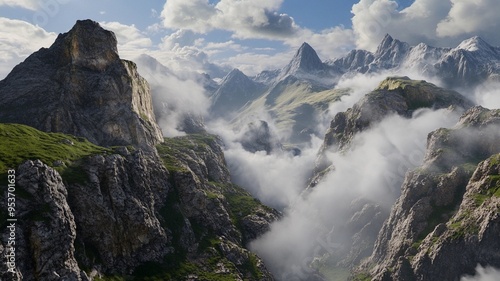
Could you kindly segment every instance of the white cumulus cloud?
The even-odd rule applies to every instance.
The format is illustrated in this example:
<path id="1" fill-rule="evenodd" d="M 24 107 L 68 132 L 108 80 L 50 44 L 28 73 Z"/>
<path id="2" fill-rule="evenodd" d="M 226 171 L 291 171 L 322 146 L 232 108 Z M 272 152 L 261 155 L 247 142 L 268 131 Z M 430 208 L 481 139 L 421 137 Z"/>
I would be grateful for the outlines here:
<path id="1" fill-rule="evenodd" d="M 27 56 L 43 47 L 48 47 L 53 43 L 56 38 L 56 34 L 44 30 L 43 28 L 36 26 L 24 21 L 11 19 L 0 17 L 0 26 L 2 27 L 0 30 L 0 79 L 3 79 L 11 70 L 14 66 L 24 60 Z"/>
<path id="2" fill-rule="evenodd" d="M 243 0 L 239 1 L 231 0 L 222 0 L 215 4 L 211 4 L 206 0 L 182 1 L 184 0 L 170 0 L 165 3 L 164 8 L 161 14 L 164 26 L 168 28 L 178 29 L 182 28 L 192 30 L 196 32 L 203 33 L 216 29 L 226 30 L 232 32 L 234 37 L 241 38 L 256 38 L 279 39 L 291 37 L 299 30 L 292 17 L 286 14 L 276 12 L 283 0 Z"/>
<path id="3" fill-rule="evenodd" d="M 118 44 L 118 48 L 121 57 L 130 59 L 137 56 L 142 53 L 146 52 L 153 44 L 151 40 L 147 35 L 142 32 L 134 25 L 127 25 L 117 22 L 100 22 L 101 26 L 106 29 L 114 32 L 117 38 Z"/>
<path id="4" fill-rule="evenodd" d="M 31 10 L 35 10 L 39 7 L 40 1 L 36 0 L 0 0 L 0 6 L 20 7 L 26 9 Z"/>
<path id="5" fill-rule="evenodd" d="M 500 44 L 500 37 L 495 27 L 500 26 L 500 17 L 496 16 L 500 13 L 500 1 L 494 0 L 445 0 L 441 1 L 429 0 L 416 0 L 408 7 L 402 10 L 398 6 L 397 1 L 389 0 L 361 0 L 353 6 L 352 11 L 354 15 L 352 19 L 353 30 L 356 35 L 357 47 L 373 51 L 387 33 L 398 39 L 414 45 L 421 42 L 438 46 L 454 46 L 459 42 L 475 35 L 481 36 L 492 44 Z"/>

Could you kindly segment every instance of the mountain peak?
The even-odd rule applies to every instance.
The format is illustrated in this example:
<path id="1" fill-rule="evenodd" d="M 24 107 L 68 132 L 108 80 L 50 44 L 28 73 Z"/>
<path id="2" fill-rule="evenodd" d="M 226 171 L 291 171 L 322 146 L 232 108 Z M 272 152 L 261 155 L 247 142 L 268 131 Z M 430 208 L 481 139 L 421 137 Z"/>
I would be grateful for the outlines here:
<path id="1" fill-rule="evenodd" d="M 246 81 L 251 79 L 238 69 L 236 68 L 235 68 L 229 72 L 222 80 L 221 84 L 222 84 L 234 81 L 235 83 L 239 83 L 248 82 Z"/>
<path id="2" fill-rule="evenodd" d="M 463 41 L 458 45 L 457 49 L 460 49 L 473 52 L 475 51 L 482 50 L 491 50 L 492 47 L 485 41 L 480 37 L 478 36 L 474 36 L 474 37 L 467 39 Z"/>
<path id="3" fill-rule="evenodd" d="M 103 29 L 98 23 L 90 20 L 78 21 L 70 31 L 59 35 L 54 43 L 48 48 L 43 48 L 29 56 L 25 61 L 15 67 L 0 86 L 0 123 L 20 123 L 48 132 L 60 132 L 86 138 L 93 143 L 104 146 L 135 145 L 148 149 L 163 141 L 162 134 L 157 124 L 153 109 L 150 87 L 146 80 L 138 73 L 136 64 L 130 61 L 121 60 L 117 52 L 117 41 L 114 33 Z M 14 106 L 24 109 L 16 112 L 5 110 Z"/>
<path id="4" fill-rule="evenodd" d="M 119 59 L 117 47 L 117 40 L 114 33 L 103 28 L 97 22 L 90 20 L 78 20 L 69 32 L 59 35 L 51 48 L 61 48 L 63 55 L 61 63 L 72 64 L 88 68 L 94 70 L 103 70 L 109 65 Z"/>
<path id="5" fill-rule="evenodd" d="M 295 74 L 299 70 L 306 72 L 316 71 L 319 70 L 323 70 L 324 68 L 323 62 L 321 60 L 318 56 L 316 52 L 308 43 L 304 42 L 301 46 L 297 51 L 295 55 L 284 71 L 285 75 L 291 74 Z"/>
<path id="6" fill-rule="evenodd" d="M 377 49 L 376 54 L 382 54 L 386 52 L 391 49 L 398 48 L 400 49 L 403 48 L 403 45 L 407 45 L 407 43 L 405 43 L 394 38 L 388 34 L 386 34 L 383 39 L 379 45 Z"/>

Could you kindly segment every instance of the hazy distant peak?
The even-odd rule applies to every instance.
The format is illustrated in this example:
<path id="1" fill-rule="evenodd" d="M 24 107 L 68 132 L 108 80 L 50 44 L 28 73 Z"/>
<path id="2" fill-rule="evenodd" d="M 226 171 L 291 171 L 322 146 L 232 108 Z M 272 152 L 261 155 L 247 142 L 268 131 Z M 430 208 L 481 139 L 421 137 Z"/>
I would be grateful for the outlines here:
<path id="1" fill-rule="evenodd" d="M 309 44 L 304 42 L 298 50 L 293 58 L 287 67 L 288 73 L 292 72 L 296 72 L 298 70 L 309 71 L 320 70 L 324 67 L 323 63 L 319 57 L 316 52 Z"/>
<path id="2" fill-rule="evenodd" d="M 230 82 L 233 83 L 240 83 L 245 82 L 243 83 L 247 83 L 251 80 L 245 74 L 238 69 L 236 68 L 235 68 L 229 72 L 222 80 L 221 84 L 226 84 Z"/>

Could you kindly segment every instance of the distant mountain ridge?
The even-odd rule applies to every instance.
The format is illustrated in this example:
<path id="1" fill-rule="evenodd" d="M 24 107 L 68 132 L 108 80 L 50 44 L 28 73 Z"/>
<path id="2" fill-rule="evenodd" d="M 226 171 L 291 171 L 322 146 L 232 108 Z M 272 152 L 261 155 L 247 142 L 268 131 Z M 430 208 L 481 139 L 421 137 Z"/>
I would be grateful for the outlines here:
<path id="1" fill-rule="evenodd" d="M 358 73 L 373 73 L 384 70 L 394 70 L 403 69 L 414 70 L 422 74 L 441 78 L 448 87 L 467 86 L 471 87 L 483 81 L 490 79 L 497 80 L 500 73 L 500 48 L 492 46 L 478 36 L 465 40 L 454 48 L 445 48 L 433 47 L 423 43 L 413 46 L 386 35 L 374 53 L 363 50 L 353 50 L 347 56 L 337 59 L 325 61 L 329 65 L 336 66 L 342 71 L 342 75 Z"/>
<path id="2" fill-rule="evenodd" d="M 243 119 L 255 112 L 265 109 L 281 123 L 293 126 L 292 135 L 302 142 L 314 129 L 302 124 L 304 120 L 311 121 L 315 115 L 323 114 L 327 104 L 333 98 L 323 93 L 333 88 L 342 79 L 361 74 L 375 74 L 383 71 L 395 73 L 413 72 L 426 76 L 439 78 L 447 88 L 472 88 L 482 82 L 490 80 L 500 81 L 500 48 L 492 46 L 478 36 L 465 40 L 455 48 L 442 48 L 430 46 L 424 43 L 413 46 L 386 35 L 374 53 L 364 50 L 353 50 L 343 57 L 331 60 L 322 61 L 314 49 L 307 43 L 303 43 L 287 65 L 280 69 L 266 70 L 252 77 L 248 77 L 240 71 L 234 76 L 234 71 L 227 75 L 214 91 L 212 111 L 219 118 L 230 112 L 233 120 L 235 112 L 241 112 L 238 117 Z M 314 108 L 308 106 L 298 100 L 314 99 Z M 299 133 L 305 136 L 298 137 Z"/>

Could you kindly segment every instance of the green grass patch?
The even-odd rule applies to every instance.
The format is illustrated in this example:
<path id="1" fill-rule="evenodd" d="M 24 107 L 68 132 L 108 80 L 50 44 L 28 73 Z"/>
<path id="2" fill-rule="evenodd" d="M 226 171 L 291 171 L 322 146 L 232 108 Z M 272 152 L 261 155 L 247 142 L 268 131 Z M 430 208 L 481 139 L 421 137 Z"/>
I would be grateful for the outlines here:
<path id="1" fill-rule="evenodd" d="M 451 217 L 455 210 L 456 205 L 452 203 L 452 204 L 445 206 L 432 206 L 433 211 L 427 220 L 427 225 L 425 229 L 418 235 L 417 241 L 421 241 L 430 233 L 431 233 L 438 224 L 441 223 L 445 222 Z"/>
<path id="2" fill-rule="evenodd" d="M 258 260 L 256 255 L 252 253 L 249 253 L 249 257 L 248 258 L 242 266 L 242 267 L 246 272 L 250 273 L 253 278 L 256 278 L 252 280 L 261 280 L 261 279 L 263 275 L 261 271 L 259 270 L 258 265 Z"/>
<path id="3" fill-rule="evenodd" d="M 164 138 L 164 142 L 156 146 L 160 156 L 165 166 L 169 171 L 174 172 L 186 172 L 187 170 L 179 159 L 186 158 L 182 156 L 191 153 L 191 151 L 198 152 L 202 152 L 208 150 L 208 146 L 210 146 L 216 140 L 215 136 L 208 134 L 191 134 L 185 136 L 170 138 Z"/>
<path id="4" fill-rule="evenodd" d="M 271 211 L 271 209 L 263 204 L 257 199 L 253 197 L 247 191 L 240 187 L 235 185 L 230 185 L 225 188 L 223 193 L 229 205 L 230 213 L 231 218 L 234 224 L 238 226 L 241 219 L 251 214 L 256 210 L 261 207 L 267 210 L 267 211 Z"/>
<path id="5" fill-rule="evenodd" d="M 454 240 L 460 239 L 466 236 L 467 235 L 474 235 L 478 233 L 479 231 L 479 226 L 475 221 L 471 220 L 471 211 L 469 210 L 460 215 L 460 217 L 459 217 L 450 224 L 449 225 L 449 229 L 453 231 L 451 238 Z"/>
<path id="6" fill-rule="evenodd" d="M 495 166 L 500 165 L 500 154 L 498 154 L 496 155 L 491 157 L 490 160 L 490 167 L 491 167 Z"/>
<path id="7" fill-rule="evenodd" d="M 0 124 L 0 173 L 6 173 L 7 169 L 11 168 L 15 168 L 26 160 L 34 160 L 38 159 L 48 165 L 53 166 L 55 161 L 59 160 L 66 164 L 89 155 L 106 153 L 112 150 L 95 145 L 84 139 L 61 133 L 46 133 L 25 125 L 15 124 Z M 60 171 L 64 169 L 63 167 L 57 167 Z"/>
<path id="8" fill-rule="evenodd" d="M 99 281 L 122 281 L 131 280 L 126 278 L 122 276 L 113 275 L 115 276 L 105 276 L 105 275 L 100 277 L 96 277 L 92 280 Z"/>
<path id="9" fill-rule="evenodd" d="M 368 273 L 359 273 L 355 275 L 352 280 L 355 281 L 368 281 L 372 280 L 371 274 L 370 276 Z"/>
<path id="10" fill-rule="evenodd" d="M 417 250 L 418 250 L 418 249 L 423 241 L 423 239 L 420 239 L 418 240 L 411 245 L 411 247 Z"/>

